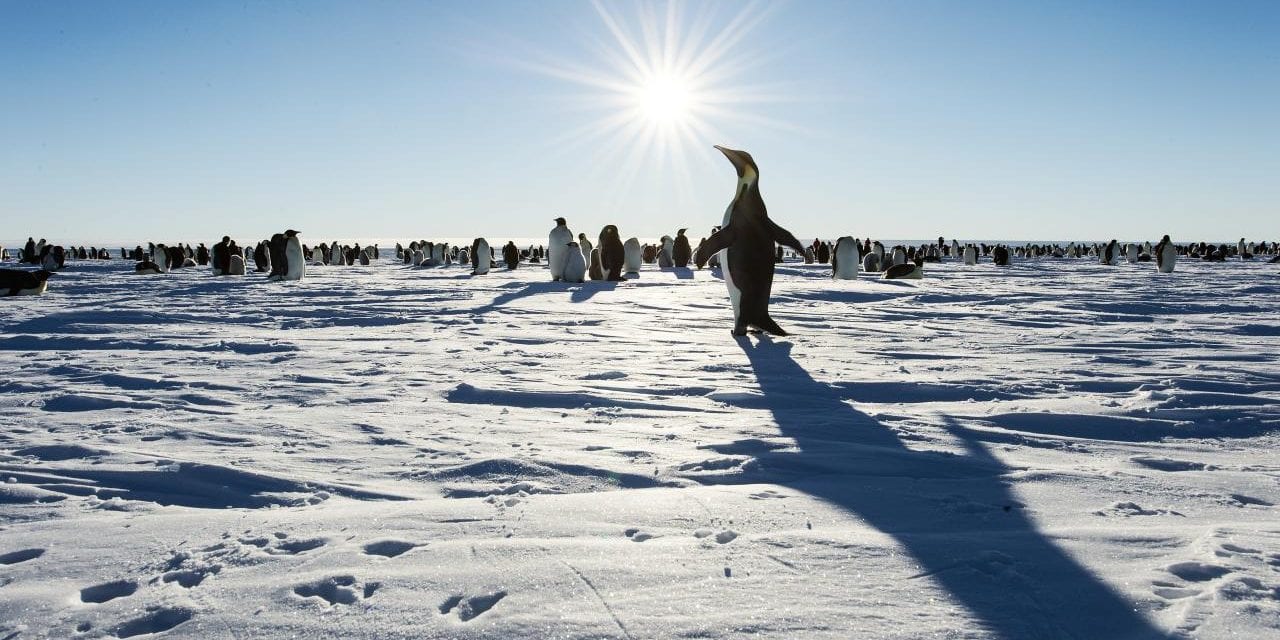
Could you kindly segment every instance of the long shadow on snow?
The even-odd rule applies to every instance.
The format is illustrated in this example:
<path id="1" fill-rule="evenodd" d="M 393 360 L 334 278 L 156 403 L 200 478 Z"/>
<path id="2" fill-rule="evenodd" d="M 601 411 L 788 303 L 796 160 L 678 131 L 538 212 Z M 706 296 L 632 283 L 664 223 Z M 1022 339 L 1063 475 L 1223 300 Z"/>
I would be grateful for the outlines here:
<path id="1" fill-rule="evenodd" d="M 753 451 L 762 470 L 781 472 L 782 482 L 849 511 L 879 530 L 894 536 L 921 566 L 920 572 L 905 579 L 928 578 L 947 591 L 995 636 L 1006 638 L 1164 638 L 1128 601 L 1045 536 L 1023 510 L 1002 474 L 1009 470 L 966 430 L 951 422 L 951 430 L 968 452 L 962 456 L 910 450 L 889 428 L 845 403 L 835 389 L 814 379 L 790 355 L 791 344 L 762 339 L 754 345 L 745 338 L 739 341 L 753 368 L 765 400 L 783 434 L 795 440 L 800 452 Z"/>

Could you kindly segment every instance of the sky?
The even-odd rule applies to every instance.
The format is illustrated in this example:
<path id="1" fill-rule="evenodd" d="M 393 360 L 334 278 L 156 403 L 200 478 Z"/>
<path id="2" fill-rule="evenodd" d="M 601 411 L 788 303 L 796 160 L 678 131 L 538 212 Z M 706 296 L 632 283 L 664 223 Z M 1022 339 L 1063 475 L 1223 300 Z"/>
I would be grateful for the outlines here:
<path id="1" fill-rule="evenodd" d="M 291 226 L 314 240 L 352 238 L 539 237 L 561 216 L 593 239 L 603 225 L 616 223 L 625 237 L 653 238 L 687 226 L 695 240 L 719 222 L 737 181 L 732 166 L 711 145 L 747 150 L 755 157 L 770 217 L 800 237 L 1007 239 L 1230 239 L 1280 236 L 1280 2 L 939 2 L 627 3 L 556 0 L 545 2 L 64 2 L 0 0 L 0 240 L 33 236 L 86 244 L 262 238 Z"/>

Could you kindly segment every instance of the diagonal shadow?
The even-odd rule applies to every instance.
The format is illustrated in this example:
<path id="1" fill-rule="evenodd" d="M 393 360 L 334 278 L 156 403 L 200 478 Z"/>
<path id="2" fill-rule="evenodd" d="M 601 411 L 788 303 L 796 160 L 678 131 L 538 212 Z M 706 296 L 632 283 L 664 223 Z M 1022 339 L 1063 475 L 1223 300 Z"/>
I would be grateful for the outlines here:
<path id="1" fill-rule="evenodd" d="M 978 619 L 989 634 L 1003 638 L 1165 638 L 1133 605 L 1041 532 L 1022 507 L 1003 474 L 1010 470 L 965 430 L 948 418 L 948 430 L 962 442 L 966 456 L 909 450 L 891 429 L 843 401 L 838 390 L 813 378 L 791 356 L 790 343 L 740 338 L 739 342 L 751 364 L 768 408 L 784 436 L 794 439 L 800 452 L 769 452 L 747 440 L 718 450 L 741 453 L 753 447 L 760 468 L 779 475 L 782 483 L 839 506 L 896 539 L 920 565 L 920 572 L 903 579 L 928 579 L 941 587 Z"/>

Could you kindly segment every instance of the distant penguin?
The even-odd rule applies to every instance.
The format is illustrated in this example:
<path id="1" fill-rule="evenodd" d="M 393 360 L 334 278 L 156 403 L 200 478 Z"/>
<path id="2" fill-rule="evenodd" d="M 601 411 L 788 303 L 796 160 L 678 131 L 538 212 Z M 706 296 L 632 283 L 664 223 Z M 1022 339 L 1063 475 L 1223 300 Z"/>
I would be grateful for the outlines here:
<path id="1" fill-rule="evenodd" d="M 265 241 L 260 241 L 256 246 L 254 252 L 255 271 L 260 272 L 266 272 L 270 271 L 269 243 Z"/>
<path id="2" fill-rule="evenodd" d="M 229 269 L 227 275 L 234 275 L 243 276 L 246 272 L 245 260 L 243 256 L 237 253 L 231 256 L 230 260 Z"/>
<path id="3" fill-rule="evenodd" d="M 284 233 L 277 233 L 272 235 L 268 243 L 270 271 L 268 277 L 269 280 L 280 280 L 286 275 L 287 269 L 287 260 L 285 256 L 287 242 Z"/>
<path id="4" fill-rule="evenodd" d="M 587 270 L 586 260 L 583 255 L 577 243 L 570 243 L 566 246 L 572 250 L 567 252 L 565 265 L 561 281 L 573 283 L 580 283 L 584 282 Z M 596 253 L 594 248 L 591 253 Z"/>
<path id="5" fill-rule="evenodd" d="M 1128 263 L 1135 263 L 1138 261 L 1139 251 L 1139 246 L 1135 243 L 1128 243 L 1125 247 L 1125 256 Z"/>
<path id="6" fill-rule="evenodd" d="M 734 166 L 738 177 L 734 196 L 725 213 L 721 229 L 710 237 L 698 250 L 695 261 L 699 266 L 706 263 L 712 255 L 722 252 L 721 261 L 724 280 L 728 289 L 734 316 L 733 335 L 743 335 L 752 326 L 776 335 L 787 335 L 769 315 L 768 307 L 775 266 L 773 261 L 775 244 L 781 244 L 803 253 L 803 247 L 795 236 L 769 219 L 759 188 L 759 170 L 750 153 L 716 146 Z"/>
<path id="7" fill-rule="evenodd" d="M 676 236 L 673 241 L 673 245 L 672 256 L 675 267 L 682 268 L 687 268 L 692 256 L 692 251 L 689 240 L 686 234 L 687 229 L 679 229 Z"/>
<path id="8" fill-rule="evenodd" d="M 832 260 L 833 254 L 831 244 L 824 242 L 819 244 L 816 250 L 816 259 L 819 264 L 826 264 Z M 854 247 L 855 251 L 855 254 L 858 253 L 859 247 Z M 858 265 L 854 264 L 855 272 Z M 849 237 L 851 242 L 853 237 Z"/>
<path id="9" fill-rule="evenodd" d="M 297 236 L 299 232 L 293 230 L 289 230 L 285 232 L 286 241 L 285 252 L 285 271 L 284 280 L 300 280 L 304 277 L 305 271 L 305 262 L 300 240 Z"/>
<path id="10" fill-rule="evenodd" d="M 548 262 L 550 274 L 554 282 L 562 279 L 567 257 L 566 248 L 569 243 L 573 242 L 573 234 L 567 226 L 565 218 L 555 218 L 556 226 L 549 232 L 548 241 Z"/>
<path id="11" fill-rule="evenodd" d="M 624 244 L 624 267 L 623 269 L 626 274 L 638 274 L 641 268 L 642 262 L 642 250 L 641 245 L 637 238 L 633 237 L 627 240 Z"/>
<path id="12" fill-rule="evenodd" d="M 805 247 L 803 255 L 803 264 L 812 264 L 816 261 L 816 257 L 815 253 L 814 248 L 810 246 L 811 247 Z"/>
<path id="13" fill-rule="evenodd" d="M 921 279 L 923 276 L 923 270 L 921 266 L 913 263 L 905 263 L 892 266 L 885 271 L 882 277 L 885 279 Z"/>
<path id="14" fill-rule="evenodd" d="M 448 263 L 446 247 L 444 243 L 429 244 L 430 252 L 430 257 L 425 257 L 424 264 L 428 266 L 442 266 Z"/>
<path id="15" fill-rule="evenodd" d="M 518 248 L 513 242 L 509 241 L 503 248 L 503 260 L 508 270 L 513 270 L 517 268 L 520 260 L 520 253 Z"/>
<path id="16" fill-rule="evenodd" d="M 625 250 L 616 225 L 607 225 L 601 229 L 598 239 L 598 249 L 600 253 L 601 266 L 604 272 L 605 279 L 609 281 L 621 281 L 626 280 L 621 273 L 625 264 Z"/>
<path id="17" fill-rule="evenodd" d="M 591 252 L 594 247 L 584 233 L 578 233 L 578 243 L 581 255 L 583 255 L 584 261 L 588 261 Z"/>
<path id="18" fill-rule="evenodd" d="M 589 268 L 589 275 L 591 280 L 604 280 L 604 270 L 602 265 L 601 252 L 600 248 L 598 247 L 592 249 L 591 260 Z"/>
<path id="19" fill-rule="evenodd" d="M 669 236 L 664 236 L 661 238 L 657 257 L 659 268 L 666 269 L 674 267 L 673 252 L 674 246 L 673 239 Z"/>
<path id="20" fill-rule="evenodd" d="M 881 271 L 880 264 L 880 257 L 874 252 L 868 252 L 863 258 L 863 270 L 869 273 L 873 273 Z"/>
<path id="21" fill-rule="evenodd" d="M 1112 266 L 1117 264 L 1119 258 L 1117 244 L 1116 240 L 1113 239 L 1099 252 L 1101 264 Z"/>
<path id="22" fill-rule="evenodd" d="M 159 265 L 149 258 L 144 256 L 142 260 L 137 263 L 134 270 L 136 274 L 143 275 L 161 274 L 162 272 Z"/>
<path id="23" fill-rule="evenodd" d="M 963 252 L 963 264 L 971 266 L 977 264 L 977 250 L 976 246 L 969 244 L 964 247 Z"/>
<path id="24" fill-rule="evenodd" d="M 844 236 L 837 239 L 834 251 L 831 256 L 832 274 L 833 279 L 857 279 L 860 264 L 859 249 L 859 243 L 850 236 Z"/>
<path id="25" fill-rule="evenodd" d="M 888 267 L 896 266 L 904 264 L 907 262 L 907 254 L 903 247 L 899 246 L 894 246 L 892 253 L 891 261 Z"/>
<path id="26" fill-rule="evenodd" d="M 8 296 L 37 295 L 43 294 L 47 288 L 47 281 L 53 274 L 47 270 L 34 271 L 23 269 L 0 269 L 0 295 Z"/>
<path id="27" fill-rule="evenodd" d="M 1177 258 L 1177 250 L 1167 234 L 1162 237 L 1160 242 L 1155 246 L 1154 251 L 1156 259 L 1157 268 L 1160 273 L 1173 273 Z"/>
<path id="28" fill-rule="evenodd" d="M 998 245 L 991 250 L 993 262 L 998 266 L 1010 266 L 1010 254 L 1008 248 L 1003 245 Z"/>
<path id="29" fill-rule="evenodd" d="M 471 246 L 470 251 L 473 267 L 471 275 L 483 275 L 489 272 L 491 265 L 491 252 L 487 241 L 483 238 L 475 238 Z"/>
<path id="30" fill-rule="evenodd" d="M 160 273 L 169 273 L 168 249 L 166 245 L 162 244 L 156 244 L 153 253 L 152 260 L 158 268 Z"/>

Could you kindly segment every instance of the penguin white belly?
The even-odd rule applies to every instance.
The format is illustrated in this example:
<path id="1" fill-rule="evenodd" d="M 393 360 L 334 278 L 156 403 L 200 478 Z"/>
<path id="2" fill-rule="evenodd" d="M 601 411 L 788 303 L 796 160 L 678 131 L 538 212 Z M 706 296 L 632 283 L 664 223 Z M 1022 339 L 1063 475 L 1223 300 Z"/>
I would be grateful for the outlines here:
<path id="1" fill-rule="evenodd" d="M 287 241 L 285 251 L 285 256 L 287 269 L 284 280 L 301 280 L 305 271 L 305 262 L 300 241 L 297 237 L 290 237 Z"/>
<path id="2" fill-rule="evenodd" d="M 584 261 L 588 260 L 594 245 L 588 240 L 584 238 L 579 238 L 580 252 L 583 255 Z"/>
<path id="3" fill-rule="evenodd" d="M 1166 273 L 1173 273 L 1177 257 L 1177 251 L 1170 243 L 1161 248 L 1160 255 L 1157 263 L 1159 272 Z"/>
<path id="4" fill-rule="evenodd" d="M 549 233 L 547 253 L 547 259 L 551 276 L 553 281 L 562 279 L 568 256 L 568 245 L 573 242 L 571 231 L 565 227 L 557 227 Z"/>
<path id="5" fill-rule="evenodd" d="M 584 282 L 587 269 L 586 260 L 580 251 L 574 246 L 573 250 L 566 252 L 565 263 L 562 275 L 562 280 L 566 282 L 579 283 Z"/>
<path id="6" fill-rule="evenodd" d="M 488 273 L 490 269 L 490 261 L 491 252 L 486 240 L 479 240 L 476 244 L 474 256 L 471 256 L 473 263 L 473 273 L 479 275 Z"/>
<path id="7" fill-rule="evenodd" d="M 963 254 L 963 260 L 965 265 L 976 265 L 977 261 L 977 249 L 971 245 L 965 248 Z"/>
<path id="8" fill-rule="evenodd" d="M 47 281 L 40 283 L 38 286 L 24 289 L 18 289 L 14 295 L 22 296 L 37 295 L 43 294 L 47 288 Z"/>
<path id="9" fill-rule="evenodd" d="M 1126 261 L 1130 263 L 1136 263 L 1138 260 L 1138 245 L 1134 244 L 1130 244 L 1126 246 Z"/>
<path id="10" fill-rule="evenodd" d="M 238 275 L 242 276 L 245 275 L 245 267 L 244 258 L 239 255 L 231 255 L 228 275 Z"/>
<path id="11" fill-rule="evenodd" d="M 727 288 L 731 303 L 735 323 L 739 320 L 740 313 L 741 291 L 734 282 L 729 255 L 729 249 L 727 248 L 720 251 L 718 255 L 722 272 L 722 276 Z M 731 202 L 727 208 L 722 220 L 722 228 L 728 227 L 730 223 L 733 209 L 733 202 Z"/>
<path id="12" fill-rule="evenodd" d="M 833 274 L 836 279 L 857 279 L 860 262 L 859 250 L 851 236 L 839 238 L 834 255 L 836 265 Z"/>
<path id="13" fill-rule="evenodd" d="M 445 248 L 443 244 L 436 244 L 432 246 L 430 262 L 430 266 L 437 266 L 445 264 Z"/>
<path id="14" fill-rule="evenodd" d="M 633 237 L 628 239 L 624 244 L 624 271 L 627 273 L 639 273 L 642 262 L 642 249 L 638 239 Z"/>

